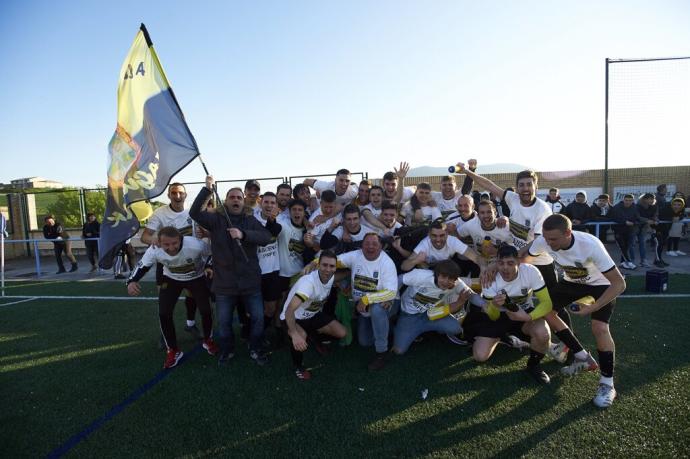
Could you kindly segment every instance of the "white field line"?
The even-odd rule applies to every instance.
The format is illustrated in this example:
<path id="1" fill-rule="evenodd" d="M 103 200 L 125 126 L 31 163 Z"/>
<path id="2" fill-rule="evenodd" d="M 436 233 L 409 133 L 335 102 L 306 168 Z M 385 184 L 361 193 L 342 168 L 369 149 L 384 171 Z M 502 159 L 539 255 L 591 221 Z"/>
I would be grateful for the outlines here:
<path id="1" fill-rule="evenodd" d="M 31 301 L 37 299 L 37 297 L 28 297 L 30 298 L 23 299 L 21 300 L 8 303 L 4 303 L 0 304 L 0 307 L 18 304 Z M 4 298 L 13 298 L 11 297 L 1 297 Z"/>

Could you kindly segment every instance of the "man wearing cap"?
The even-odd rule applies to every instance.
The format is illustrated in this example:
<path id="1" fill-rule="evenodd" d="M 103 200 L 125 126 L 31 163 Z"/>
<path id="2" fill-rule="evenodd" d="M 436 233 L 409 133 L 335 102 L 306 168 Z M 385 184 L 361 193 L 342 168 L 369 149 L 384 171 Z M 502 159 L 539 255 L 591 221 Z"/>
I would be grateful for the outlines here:
<path id="1" fill-rule="evenodd" d="M 259 196 L 260 192 L 260 186 L 259 182 L 255 179 L 251 179 L 246 181 L 244 188 L 244 213 L 248 215 L 253 215 L 256 211 L 260 211 Z"/>

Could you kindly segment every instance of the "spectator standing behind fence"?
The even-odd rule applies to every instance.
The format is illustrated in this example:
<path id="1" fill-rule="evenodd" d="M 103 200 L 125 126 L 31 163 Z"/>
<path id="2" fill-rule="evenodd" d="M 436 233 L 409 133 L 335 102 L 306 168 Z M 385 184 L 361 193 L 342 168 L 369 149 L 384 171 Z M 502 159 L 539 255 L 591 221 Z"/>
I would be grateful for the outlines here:
<path id="1" fill-rule="evenodd" d="M 681 222 L 684 218 L 685 206 L 685 201 L 681 198 L 674 198 L 671 202 L 670 206 L 667 206 L 662 213 L 662 220 L 670 221 L 672 223 L 667 223 L 669 229 L 668 233 L 667 250 L 666 254 L 673 257 L 686 255 L 686 253 L 679 250 L 679 243 L 682 233 L 684 224 Z"/>
<path id="2" fill-rule="evenodd" d="M 97 269 L 96 261 L 98 256 L 98 240 L 88 240 L 100 237 L 100 224 L 93 213 L 87 213 L 87 222 L 83 224 L 82 233 L 82 238 L 86 240 L 84 242 L 87 256 L 91 264 L 91 268 L 90 272 L 95 272 Z"/>
<path id="3" fill-rule="evenodd" d="M 49 215 L 44 218 L 43 234 L 45 239 L 53 240 L 55 257 L 59 268 L 56 274 L 60 274 L 66 272 L 62 259 L 62 253 L 65 252 L 65 254 L 72 264 L 70 272 L 75 272 L 78 268 L 77 262 L 71 251 L 71 247 L 66 241 L 69 237 L 60 223 L 56 221 L 52 215 Z"/>
<path id="4" fill-rule="evenodd" d="M 562 203 L 558 188 L 551 187 L 545 201 L 548 204 L 552 211 L 552 213 L 561 213 L 566 206 Z"/>
<path id="5" fill-rule="evenodd" d="M 610 202 L 610 198 L 608 194 L 600 194 L 598 197 L 590 207 L 590 214 L 593 221 L 598 222 L 610 221 L 611 219 L 610 212 L 611 214 L 612 208 Z M 610 228 L 610 225 L 599 225 L 599 238 L 601 242 L 605 244 L 607 241 L 607 233 Z"/>
<path id="6" fill-rule="evenodd" d="M 657 188 L 657 192 L 655 195 L 657 205 L 659 209 L 660 210 L 668 204 L 666 201 L 667 188 L 667 184 L 660 184 Z"/>
<path id="7" fill-rule="evenodd" d="M 640 257 L 640 266 L 645 267 L 650 266 L 646 261 L 646 243 L 649 236 L 653 234 L 653 242 L 657 243 L 654 229 L 658 221 L 658 208 L 656 203 L 654 194 L 650 193 L 645 193 L 640 197 L 636 206 L 640 219 L 640 223 L 637 228 L 637 234 Z"/>
<path id="8" fill-rule="evenodd" d="M 572 222 L 572 230 L 588 232 L 588 228 L 584 225 L 591 219 L 591 209 L 587 202 L 587 196 L 585 190 L 581 190 L 576 193 L 575 200 L 567 205 L 563 211 L 561 212 L 570 218 Z"/>
<path id="9" fill-rule="evenodd" d="M 634 198 L 632 194 L 626 194 L 623 200 L 614 206 L 611 213 L 612 218 L 617 224 L 614 229 L 616 240 L 621 250 L 621 267 L 628 269 L 636 269 L 637 266 L 633 263 L 634 259 L 634 253 L 633 249 L 636 227 L 639 222 L 639 215 L 636 207 L 634 203 Z"/>

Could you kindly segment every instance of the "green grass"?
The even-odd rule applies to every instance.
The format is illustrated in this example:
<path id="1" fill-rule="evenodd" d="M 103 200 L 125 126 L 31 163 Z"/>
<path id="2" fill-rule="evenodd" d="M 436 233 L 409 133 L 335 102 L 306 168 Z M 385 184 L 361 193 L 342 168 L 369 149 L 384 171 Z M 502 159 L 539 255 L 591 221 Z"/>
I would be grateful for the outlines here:
<path id="1" fill-rule="evenodd" d="M 525 355 L 502 347 L 487 365 L 476 365 L 467 350 L 431 337 L 413 346 L 408 355 L 395 359 L 383 372 L 371 374 L 365 370 L 371 351 L 354 346 L 340 348 L 326 358 L 308 351 L 305 362 L 312 367 L 314 379 L 302 383 L 292 375 L 289 353 L 284 349 L 273 354 L 270 366 L 261 368 L 250 363 L 244 346 L 228 368 L 218 368 L 213 358 L 201 352 L 194 355 L 138 400 L 73 449 L 70 455 L 78 457 L 216 457 L 352 456 L 356 457 L 540 456 L 558 457 L 685 456 L 690 449 L 689 391 L 690 364 L 685 347 L 690 334 L 690 307 L 686 298 L 620 299 L 611 325 L 617 344 L 616 380 L 619 398 L 611 409 L 601 412 L 590 403 L 599 375 L 586 374 L 568 380 L 557 375 L 559 365 L 549 361 L 544 367 L 554 376 L 551 387 L 538 387 L 524 374 Z M 36 300 L 25 303 L 0 307 L 0 386 L 5 399 L 0 414 L 0 454 L 4 457 L 43 457 L 157 375 L 165 357 L 157 348 L 157 307 L 153 301 Z M 123 295 L 124 287 L 119 283 L 58 283 L 35 285 L 13 284 L 7 294 L 38 294 Z M 590 348 L 593 344 L 586 322 L 578 320 L 574 328 Z M 180 345 L 186 353 L 196 345 L 181 330 Z M 185 309 L 177 307 L 175 320 L 180 331 Z M 429 399 L 422 401 L 421 390 L 429 389 Z M 153 296 L 154 288 L 148 284 L 145 294 Z M 680 282 L 671 281 L 673 294 Z"/>

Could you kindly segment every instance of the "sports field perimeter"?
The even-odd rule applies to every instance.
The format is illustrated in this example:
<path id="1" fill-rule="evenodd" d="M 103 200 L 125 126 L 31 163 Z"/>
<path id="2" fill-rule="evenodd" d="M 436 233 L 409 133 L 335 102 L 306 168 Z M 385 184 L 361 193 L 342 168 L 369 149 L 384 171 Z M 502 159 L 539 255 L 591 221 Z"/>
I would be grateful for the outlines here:
<path id="1" fill-rule="evenodd" d="M 440 338 L 427 337 L 377 374 L 365 370 L 371 353 L 354 344 L 323 357 L 309 350 L 304 362 L 313 369 L 313 380 L 301 382 L 292 374 L 289 351 L 283 349 L 272 353 L 270 365 L 261 368 L 250 362 L 244 345 L 229 367 L 222 368 L 181 330 L 185 311 L 180 303 L 175 313 L 181 347 L 188 357 L 173 371 L 161 371 L 165 353 L 157 349 L 157 306 L 155 300 L 67 299 L 21 298 L 15 296 L 125 296 L 121 282 L 12 282 L 0 302 L 0 390 L 4 399 L 0 413 L 0 457 L 41 457 L 64 454 L 68 457 L 618 457 L 687 457 L 690 453 L 690 359 L 687 348 L 690 337 L 690 275 L 672 275 L 672 293 L 689 295 L 620 298 L 611 324 L 617 347 L 616 385 L 620 396 L 609 410 L 601 411 L 591 404 L 599 374 L 585 374 L 569 379 L 558 375 L 559 364 L 549 360 L 544 366 L 553 378 L 551 386 L 538 387 L 524 371 L 526 355 L 503 346 L 488 364 L 478 365 L 471 360 L 469 348 L 452 345 Z M 575 330 L 591 349 L 592 337 L 585 322 L 576 319 Z M 643 294 L 640 278 L 630 278 L 627 295 Z M 155 296 L 154 284 L 147 284 L 143 295 Z"/>

